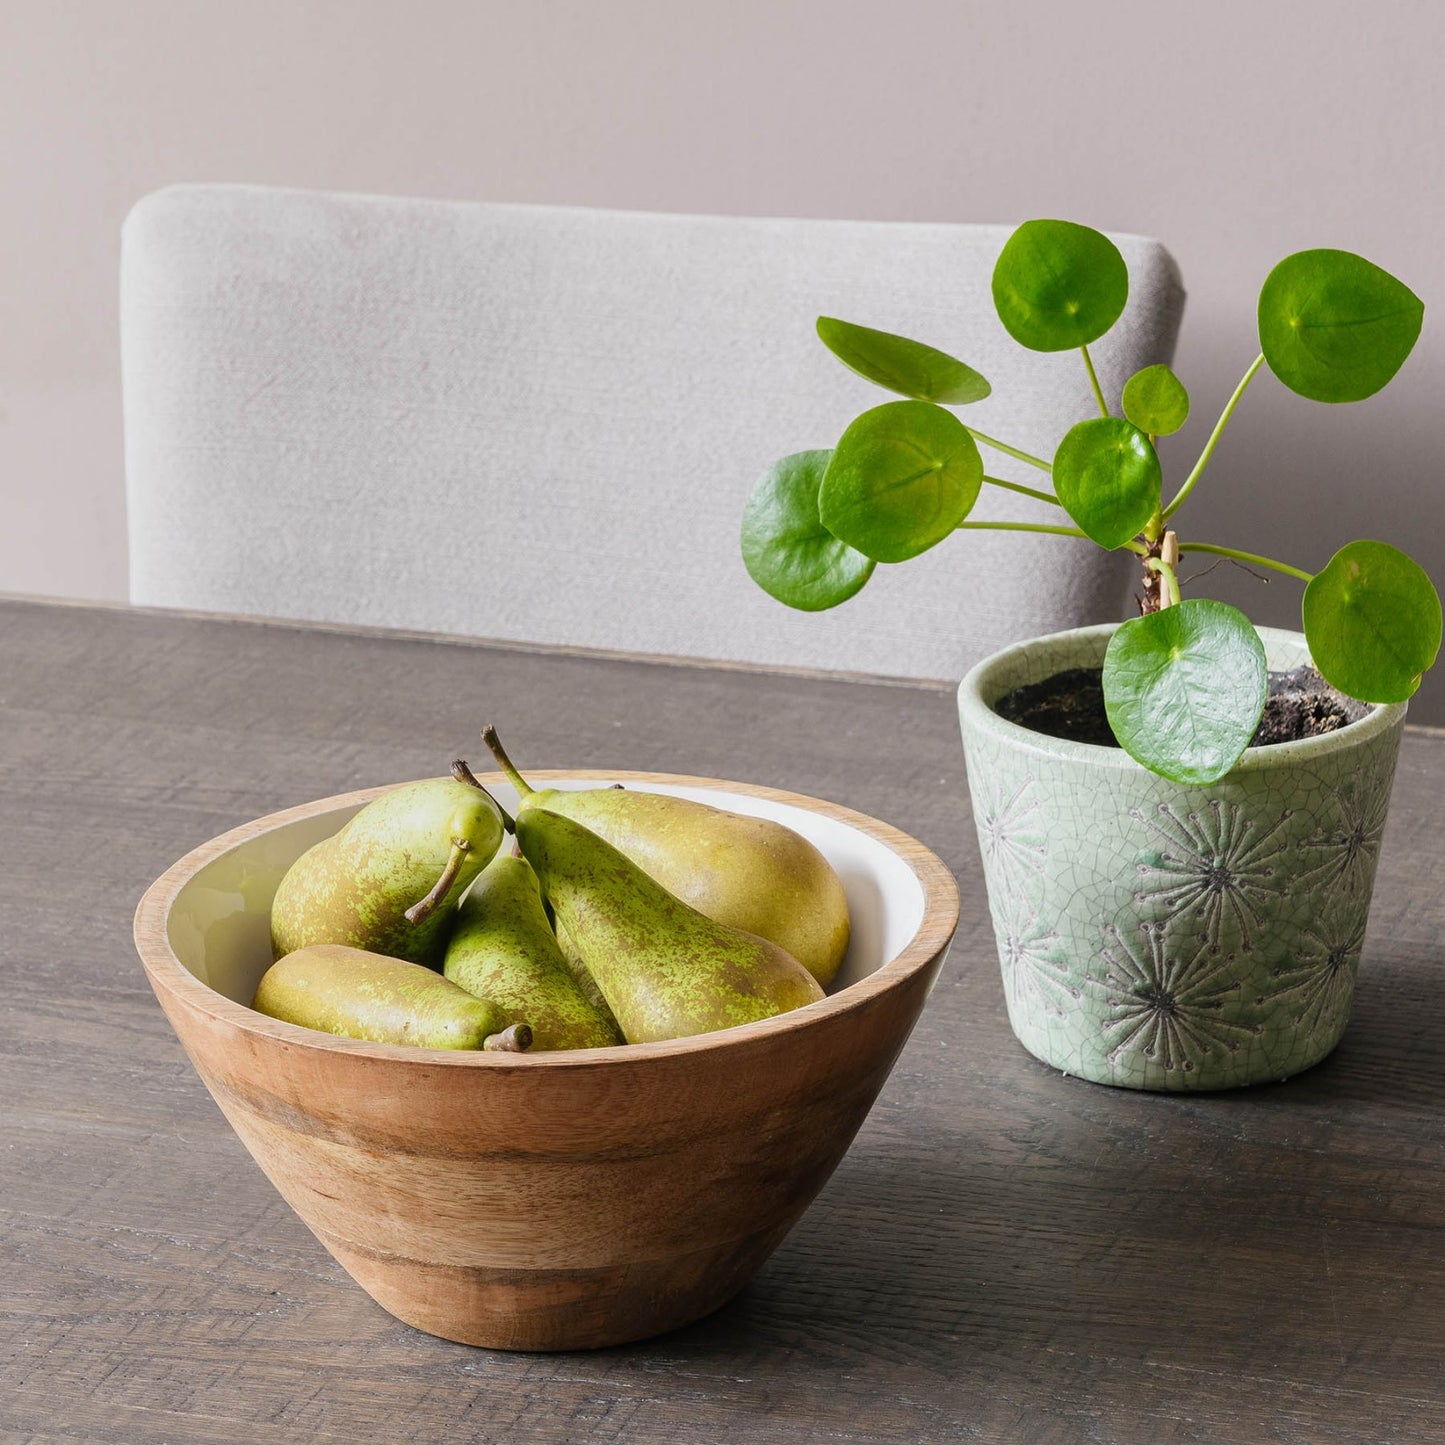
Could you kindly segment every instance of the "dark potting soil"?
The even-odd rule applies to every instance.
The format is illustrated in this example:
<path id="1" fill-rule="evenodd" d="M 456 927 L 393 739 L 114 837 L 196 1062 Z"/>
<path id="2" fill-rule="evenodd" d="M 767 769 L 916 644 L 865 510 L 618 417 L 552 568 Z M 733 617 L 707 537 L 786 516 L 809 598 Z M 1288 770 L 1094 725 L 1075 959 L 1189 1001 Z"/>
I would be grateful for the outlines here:
<path id="1" fill-rule="evenodd" d="M 1072 668 L 1007 694 L 995 706 L 995 711 L 1007 720 L 1054 738 L 1106 746 L 1119 746 L 1106 717 L 1100 669 Z M 1333 689 L 1313 667 L 1303 666 L 1290 671 L 1270 672 L 1268 700 L 1250 746 L 1264 746 L 1330 733 L 1365 716 L 1370 709 Z"/>

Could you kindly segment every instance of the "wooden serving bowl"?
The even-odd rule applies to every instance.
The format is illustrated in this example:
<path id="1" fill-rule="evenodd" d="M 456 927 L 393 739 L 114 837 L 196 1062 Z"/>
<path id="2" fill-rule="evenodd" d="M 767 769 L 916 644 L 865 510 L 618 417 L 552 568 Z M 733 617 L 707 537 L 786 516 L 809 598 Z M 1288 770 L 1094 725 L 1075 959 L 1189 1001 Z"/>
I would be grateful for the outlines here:
<path id="1" fill-rule="evenodd" d="M 830 997 L 784 1016 L 701 1036 L 654 1044 L 521 1055 L 438 1051 L 346 1040 L 270 1019 L 247 1007 L 270 957 L 268 909 L 287 866 L 385 788 L 322 799 L 236 828 L 186 855 L 150 887 L 136 911 L 135 942 L 157 997 L 204 1083 L 262 1170 L 326 1248 L 378 1303 L 406 1323 L 452 1340 L 502 1349 L 551 1350 L 605 1346 L 646 1337 L 700 1318 L 733 1297 L 780 1242 L 840 1162 L 918 1017 L 956 927 L 959 900 L 952 875 L 928 849 L 890 826 L 829 803 L 758 786 L 648 773 L 535 773 L 551 785 L 622 782 L 777 819 L 813 840 L 842 876 L 853 916 L 854 942 Z M 516 795 L 498 775 L 482 779 L 508 809 Z"/>

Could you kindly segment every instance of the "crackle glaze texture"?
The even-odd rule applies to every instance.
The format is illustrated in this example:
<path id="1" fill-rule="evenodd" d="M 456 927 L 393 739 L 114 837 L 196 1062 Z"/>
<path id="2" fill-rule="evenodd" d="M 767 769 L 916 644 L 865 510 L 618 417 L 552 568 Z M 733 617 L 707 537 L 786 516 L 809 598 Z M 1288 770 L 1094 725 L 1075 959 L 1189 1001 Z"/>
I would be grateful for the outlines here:
<path id="1" fill-rule="evenodd" d="M 958 695 L 969 782 L 1011 1024 L 1021 1043 L 1047 1064 L 1096 1082 L 1152 1090 L 1208 1090 L 1286 1078 L 1323 1058 L 1337 1043 L 1347 1023 L 1406 706 L 1384 706 L 1339 733 L 1250 751 L 1215 785 L 1185 788 L 1147 772 L 1120 750 L 1058 741 L 1005 722 L 991 708 L 1002 695 L 1066 668 L 1100 666 L 1112 627 L 1081 629 L 1021 644 L 984 661 L 965 678 Z M 1262 628 L 1271 668 L 1291 667 L 1309 659 L 1302 636 Z"/>

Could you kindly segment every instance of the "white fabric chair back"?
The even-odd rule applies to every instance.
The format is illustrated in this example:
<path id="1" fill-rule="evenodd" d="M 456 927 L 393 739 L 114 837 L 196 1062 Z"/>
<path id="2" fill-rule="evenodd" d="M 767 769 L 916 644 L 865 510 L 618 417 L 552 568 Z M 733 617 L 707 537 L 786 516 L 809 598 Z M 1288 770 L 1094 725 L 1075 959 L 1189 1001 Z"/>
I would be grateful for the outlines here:
<path id="1" fill-rule="evenodd" d="M 971 424 L 1044 457 L 1093 404 L 1079 356 L 1025 354 L 1006 337 L 991 308 L 990 274 L 1008 227 L 703 217 L 327 195 L 247 187 L 172 187 L 143 199 L 128 218 L 123 241 L 122 324 L 132 600 L 141 604 L 387 626 L 519 641 L 921 677 L 956 678 L 979 656 L 1021 636 L 1124 615 L 1128 569 L 1082 542 L 998 533 L 959 534 L 916 562 L 881 569 L 860 595 L 832 613 L 800 615 L 766 597 L 746 575 L 737 545 L 742 505 L 756 477 L 781 454 L 832 445 L 852 415 L 889 397 L 844 369 L 814 337 L 813 318 L 824 313 L 914 336 L 959 355 L 991 379 L 995 395 L 965 413 Z M 1113 397 L 1133 369 L 1170 358 L 1184 298 L 1173 260 L 1156 241 L 1118 237 L 1133 277 L 1130 307 L 1095 359 Z M 988 488 L 978 516 L 1048 517 L 1042 505 Z M 1037 485 L 1043 475 L 989 452 L 990 472 Z"/>

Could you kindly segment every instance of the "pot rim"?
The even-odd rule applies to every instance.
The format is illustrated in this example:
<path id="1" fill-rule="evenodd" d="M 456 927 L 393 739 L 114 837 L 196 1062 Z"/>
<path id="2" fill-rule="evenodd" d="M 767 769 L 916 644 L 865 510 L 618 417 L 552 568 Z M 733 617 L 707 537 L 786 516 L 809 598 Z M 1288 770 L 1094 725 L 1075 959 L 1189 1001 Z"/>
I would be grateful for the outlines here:
<path id="1" fill-rule="evenodd" d="M 958 701 L 964 727 L 992 737 L 1016 750 L 1031 750 L 1053 758 L 1100 768 L 1138 773 L 1149 772 L 1121 748 L 1055 738 L 1002 718 L 986 698 L 990 678 L 1019 658 L 1044 648 L 1062 653 L 1067 646 L 1081 641 L 1098 643 L 1100 663 L 1106 643 L 1121 624 L 1112 622 L 1037 636 L 1007 646 L 974 664 L 958 686 Z M 1409 703 L 1371 704 L 1367 716 L 1327 734 L 1249 749 L 1215 785 L 1239 776 L 1294 764 L 1305 764 L 1335 752 L 1360 746 L 1403 724 Z M 1256 630 L 1267 647 L 1289 647 L 1311 661 L 1303 633 L 1289 629 L 1259 626 Z"/>
<path id="2" fill-rule="evenodd" d="M 158 998 L 178 1004 L 261 1042 L 323 1053 L 359 1055 L 422 1068 L 568 1070 L 600 1068 L 737 1047 L 810 1027 L 862 1007 L 908 980 L 947 950 L 957 926 L 960 903 L 957 882 L 942 860 L 923 844 L 890 824 L 829 801 L 766 786 L 704 777 L 619 770 L 575 769 L 529 769 L 529 779 L 545 782 L 564 780 L 667 784 L 741 794 L 813 811 L 861 832 L 887 847 L 915 875 L 923 895 L 923 916 L 913 936 L 895 957 L 864 977 L 817 1002 L 757 1022 L 673 1040 L 582 1049 L 514 1053 L 432 1049 L 348 1039 L 270 1018 L 230 999 L 195 976 L 180 961 L 170 944 L 167 927 L 174 900 L 200 869 L 234 847 L 281 826 L 349 806 L 358 807 L 400 785 L 391 784 L 321 798 L 257 818 L 210 839 L 179 859 L 147 888 L 135 911 L 133 933 L 136 950 Z M 478 775 L 485 786 L 503 786 L 509 781 L 500 772 Z"/>

